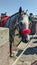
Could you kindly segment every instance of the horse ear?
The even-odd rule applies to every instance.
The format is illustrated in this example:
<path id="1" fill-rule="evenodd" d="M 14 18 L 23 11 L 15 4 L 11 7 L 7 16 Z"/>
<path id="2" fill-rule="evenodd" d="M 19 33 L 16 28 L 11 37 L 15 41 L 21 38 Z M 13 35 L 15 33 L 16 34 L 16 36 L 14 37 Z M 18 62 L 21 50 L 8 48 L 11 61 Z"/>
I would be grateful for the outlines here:
<path id="1" fill-rule="evenodd" d="M 19 8 L 19 13 L 21 14 L 22 11 L 22 7 Z"/>

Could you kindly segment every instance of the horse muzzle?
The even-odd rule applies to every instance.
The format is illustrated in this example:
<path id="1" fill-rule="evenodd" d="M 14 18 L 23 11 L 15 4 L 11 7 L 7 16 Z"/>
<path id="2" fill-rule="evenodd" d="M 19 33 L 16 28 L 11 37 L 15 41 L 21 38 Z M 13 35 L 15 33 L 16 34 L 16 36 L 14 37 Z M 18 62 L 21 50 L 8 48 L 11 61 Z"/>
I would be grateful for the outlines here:
<path id="1" fill-rule="evenodd" d="M 22 37 L 22 41 L 26 43 L 29 41 L 29 35 L 31 31 L 30 29 L 23 29 L 23 31 L 22 29 L 20 33 Z"/>
<path id="2" fill-rule="evenodd" d="M 22 29 L 20 33 L 23 34 L 30 34 L 31 30 L 29 29 L 23 29 L 23 31 Z"/>

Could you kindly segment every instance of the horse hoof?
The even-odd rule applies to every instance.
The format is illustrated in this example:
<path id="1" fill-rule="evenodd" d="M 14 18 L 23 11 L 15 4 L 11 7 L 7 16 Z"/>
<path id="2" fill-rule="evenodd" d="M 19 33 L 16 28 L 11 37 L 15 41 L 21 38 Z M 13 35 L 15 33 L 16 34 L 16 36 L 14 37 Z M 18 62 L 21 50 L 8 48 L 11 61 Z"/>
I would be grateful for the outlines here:
<path id="1" fill-rule="evenodd" d="M 12 53 L 10 56 L 11 58 L 15 56 L 13 55 Z"/>

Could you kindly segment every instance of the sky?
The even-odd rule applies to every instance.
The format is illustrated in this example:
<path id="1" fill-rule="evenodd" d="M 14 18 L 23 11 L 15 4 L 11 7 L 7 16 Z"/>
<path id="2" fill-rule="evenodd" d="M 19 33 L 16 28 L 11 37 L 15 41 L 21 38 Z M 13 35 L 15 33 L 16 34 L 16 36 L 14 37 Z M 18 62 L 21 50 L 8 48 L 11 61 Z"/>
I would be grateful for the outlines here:
<path id="1" fill-rule="evenodd" d="M 37 0 L 0 0 L 0 16 L 1 14 L 2 13 L 7 12 L 7 15 L 11 15 L 19 11 L 19 7 L 21 6 L 23 10 L 23 11 L 27 11 L 25 10 L 28 9 L 28 13 L 32 12 L 32 13 L 37 15 Z"/>

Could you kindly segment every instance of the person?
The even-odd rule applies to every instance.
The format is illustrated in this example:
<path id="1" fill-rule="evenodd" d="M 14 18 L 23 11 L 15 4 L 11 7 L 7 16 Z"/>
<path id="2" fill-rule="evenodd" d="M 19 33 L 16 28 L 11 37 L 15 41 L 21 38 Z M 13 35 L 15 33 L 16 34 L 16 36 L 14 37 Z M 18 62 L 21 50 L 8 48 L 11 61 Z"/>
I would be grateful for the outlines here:
<path id="1" fill-rule="evenodd" d="M 1 26 L 1 16 L 0 18 L 0 28 Z"/>
<path id="2" fill-rule="evenodd" d="M 31 12 L 29 15 L 29 27 L 31 30 L 32 26 L 32 22 L 33 14 Z"/>

